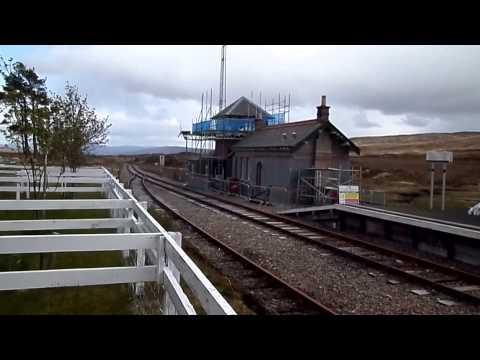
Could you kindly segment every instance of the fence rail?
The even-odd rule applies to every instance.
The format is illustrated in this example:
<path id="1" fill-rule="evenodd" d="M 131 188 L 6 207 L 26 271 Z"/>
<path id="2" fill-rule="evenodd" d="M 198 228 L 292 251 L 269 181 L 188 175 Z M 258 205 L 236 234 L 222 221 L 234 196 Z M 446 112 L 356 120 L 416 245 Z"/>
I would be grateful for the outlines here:
<path id="1" fill-rule="evenodd" d="M 108 179 L 107 174 L 99 168 L 95 169 L 79 169 L 77 173 L 69 172 L 61 172 L 61 169 L 57 168 L 47 170 L 47 178 L 34 178 L 29 170 L 1 170 L 1 169 L 13 167 L 11 165 L 0 166 L 0 175 L 10 174 L 16 176 L 0 176 L 0 192 L 12 192 L 16 193 L 16 199 L 19 201 L 23 192 L 26 198 L 30 199 L 30 194 L 33 190 L 33 184 L 37 187 L 42 187 L 46 181 L 46 193 L 90 193 L 103 192 L 103 188 Z M 85 185 L 98 185 L 96 186 L 83 186 Z"/>

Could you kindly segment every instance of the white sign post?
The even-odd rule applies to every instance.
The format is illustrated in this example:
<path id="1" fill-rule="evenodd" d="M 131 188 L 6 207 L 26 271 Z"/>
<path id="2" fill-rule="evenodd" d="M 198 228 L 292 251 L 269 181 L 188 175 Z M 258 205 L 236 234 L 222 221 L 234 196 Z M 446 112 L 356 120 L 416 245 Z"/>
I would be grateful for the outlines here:
<path id="1" fill-rule="evenodd" d="M 433 209 L 433 204 L 434 182 L 435 163 L 440 163 L 443 165 L 442 174 L 442 201 L 441 210 L 444 211 L 445 207 L 445 201 L 446 179 L 446 175 L 447 163 L 453 162 L 453 153 L 446 151 L 429 151 L 426 155 L 426 160 L 431 163 L 431 170 L 430 193 L 430 209 Z"/>

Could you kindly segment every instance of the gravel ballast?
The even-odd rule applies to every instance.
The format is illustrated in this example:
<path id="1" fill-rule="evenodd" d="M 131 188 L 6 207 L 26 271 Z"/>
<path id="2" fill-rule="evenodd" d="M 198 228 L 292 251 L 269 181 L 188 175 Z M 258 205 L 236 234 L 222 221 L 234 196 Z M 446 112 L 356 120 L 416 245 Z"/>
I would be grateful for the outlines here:
<path id="1" fill-rule="evenodd" d="M 387 274 L 349 259 L 339 256 L 312 244 L 308 244 L 270 229 L 191 201 L 167 191 L 155 185 L 147 183 L 149 188 L 193 222 L 262 266 L 339 313 L 348 314 L 480 314 L 480 307 L 468 304 L 431 288 L 414 283 L 403 278 Z M 428 290 L 428 295 L 417 295 L 412 290 Z"/>

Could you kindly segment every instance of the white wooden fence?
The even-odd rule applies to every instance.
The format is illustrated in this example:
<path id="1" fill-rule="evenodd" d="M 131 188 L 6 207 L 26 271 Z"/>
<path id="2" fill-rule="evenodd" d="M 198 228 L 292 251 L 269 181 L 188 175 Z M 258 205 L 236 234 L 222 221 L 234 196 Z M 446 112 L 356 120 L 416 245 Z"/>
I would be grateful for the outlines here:
<path id="1" fill-rule="evenodd" d="M 106 209 L 110 209 L 112 217 L 100 219 L 57 219 L 0 221 L 0 231 L 51 230 L 78 229 L 112 229 L 112 233 L 104 234 L 18 235 L 0 235 L 0 254 L 94 251 L 109 251 L 122 250 L 126 256 L 132 251 L 135 256 L 135 263 L 119 267 L 110 267 L 0 272 L 0 290 L 11 290 L 130 283 L 135 283 L 136 295 L 142 294 L 144 282 L 157 282 L 164 288 L 164 314 L 196 314 L 195 310 L 180 284 L 180 278 L 187 285 L 207 314 L 222 314 L 232 315 L 236 313 L 212 284 L 181 248 L 181 233 L 168 233 L 148 212 L 132 195 L 131 190 L 127 189 L 104 168 L 80 169 L 76 176 L 63 177 L 62 182 L 75 184 L 98 179 L 102 191 L 107 195 L 107 199 L 83 200 L 0 200 L 0 211 L 25 210 Z M 48 170 L 54 175 L 57 169 L 53 168 Z M 20 183 L 26 179 L 17 177 Z M 9 166 L 0 166 L 0 170 Z"/>
<path id="2" fill-rule="evenodd" d="M 103 172 L 100 168 L 80 168 L 76 173 L 68 171 L 62 173 L 60 167 L 49 167 L 47 170 L 47 192 L 70 193 L 87 192 L 92 193 L 99 192 L 103 192 L 103 187 L 108 178 L 107 174 Z M 30 192 L 33 185 L 33 179 L 31 170 L 27 169 L 19 165 L 0 165 L 0 192 L 16 192 L 16 200 L 20 200 L 22 192 L 28 200 L 30 197 Z M 40 183 L 42 186 L 45 179 L 43 177 Z M 68 186 L 70 185 L 82 185 L 80 186 Z"/>

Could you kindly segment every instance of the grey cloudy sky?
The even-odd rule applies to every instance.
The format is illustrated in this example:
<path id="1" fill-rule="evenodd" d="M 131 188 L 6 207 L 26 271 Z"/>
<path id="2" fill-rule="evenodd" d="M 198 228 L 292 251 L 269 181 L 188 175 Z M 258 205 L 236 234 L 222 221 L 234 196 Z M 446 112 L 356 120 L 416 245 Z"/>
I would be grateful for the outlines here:
<path id="1" fill-rule="evenodd" d="M 252 90 L 257 98 L 260 91 L 269 99 L 290 93 L 292 104 L 291 121 L 314 118 L 321 95 L 327 95 L 327 101 L 331 108 L 331 121 L 349 136 L 400 134 L 424 132 L 480 131 L 480 46 L 244 46 L 236 45 L 227 47 L 227 102 L 232 102 L 241 95 L 250 96 Z M 66 81 L 77 84 L 89 97 L 91 104 L 102 114 L 109 115 L 113 125 L 110 140 L 110 145 L 183 145 L 183 140 L 177 136 L 181 127 L 188 128 L 200 109 L 201 92 L 213 89 L 214 99 L 218 99 L 220 46 L 0 46 L 0 55 L 14 58 L 36 68 L 41 75 L 47 77 L 47 86 L 59 93 Z"/>

